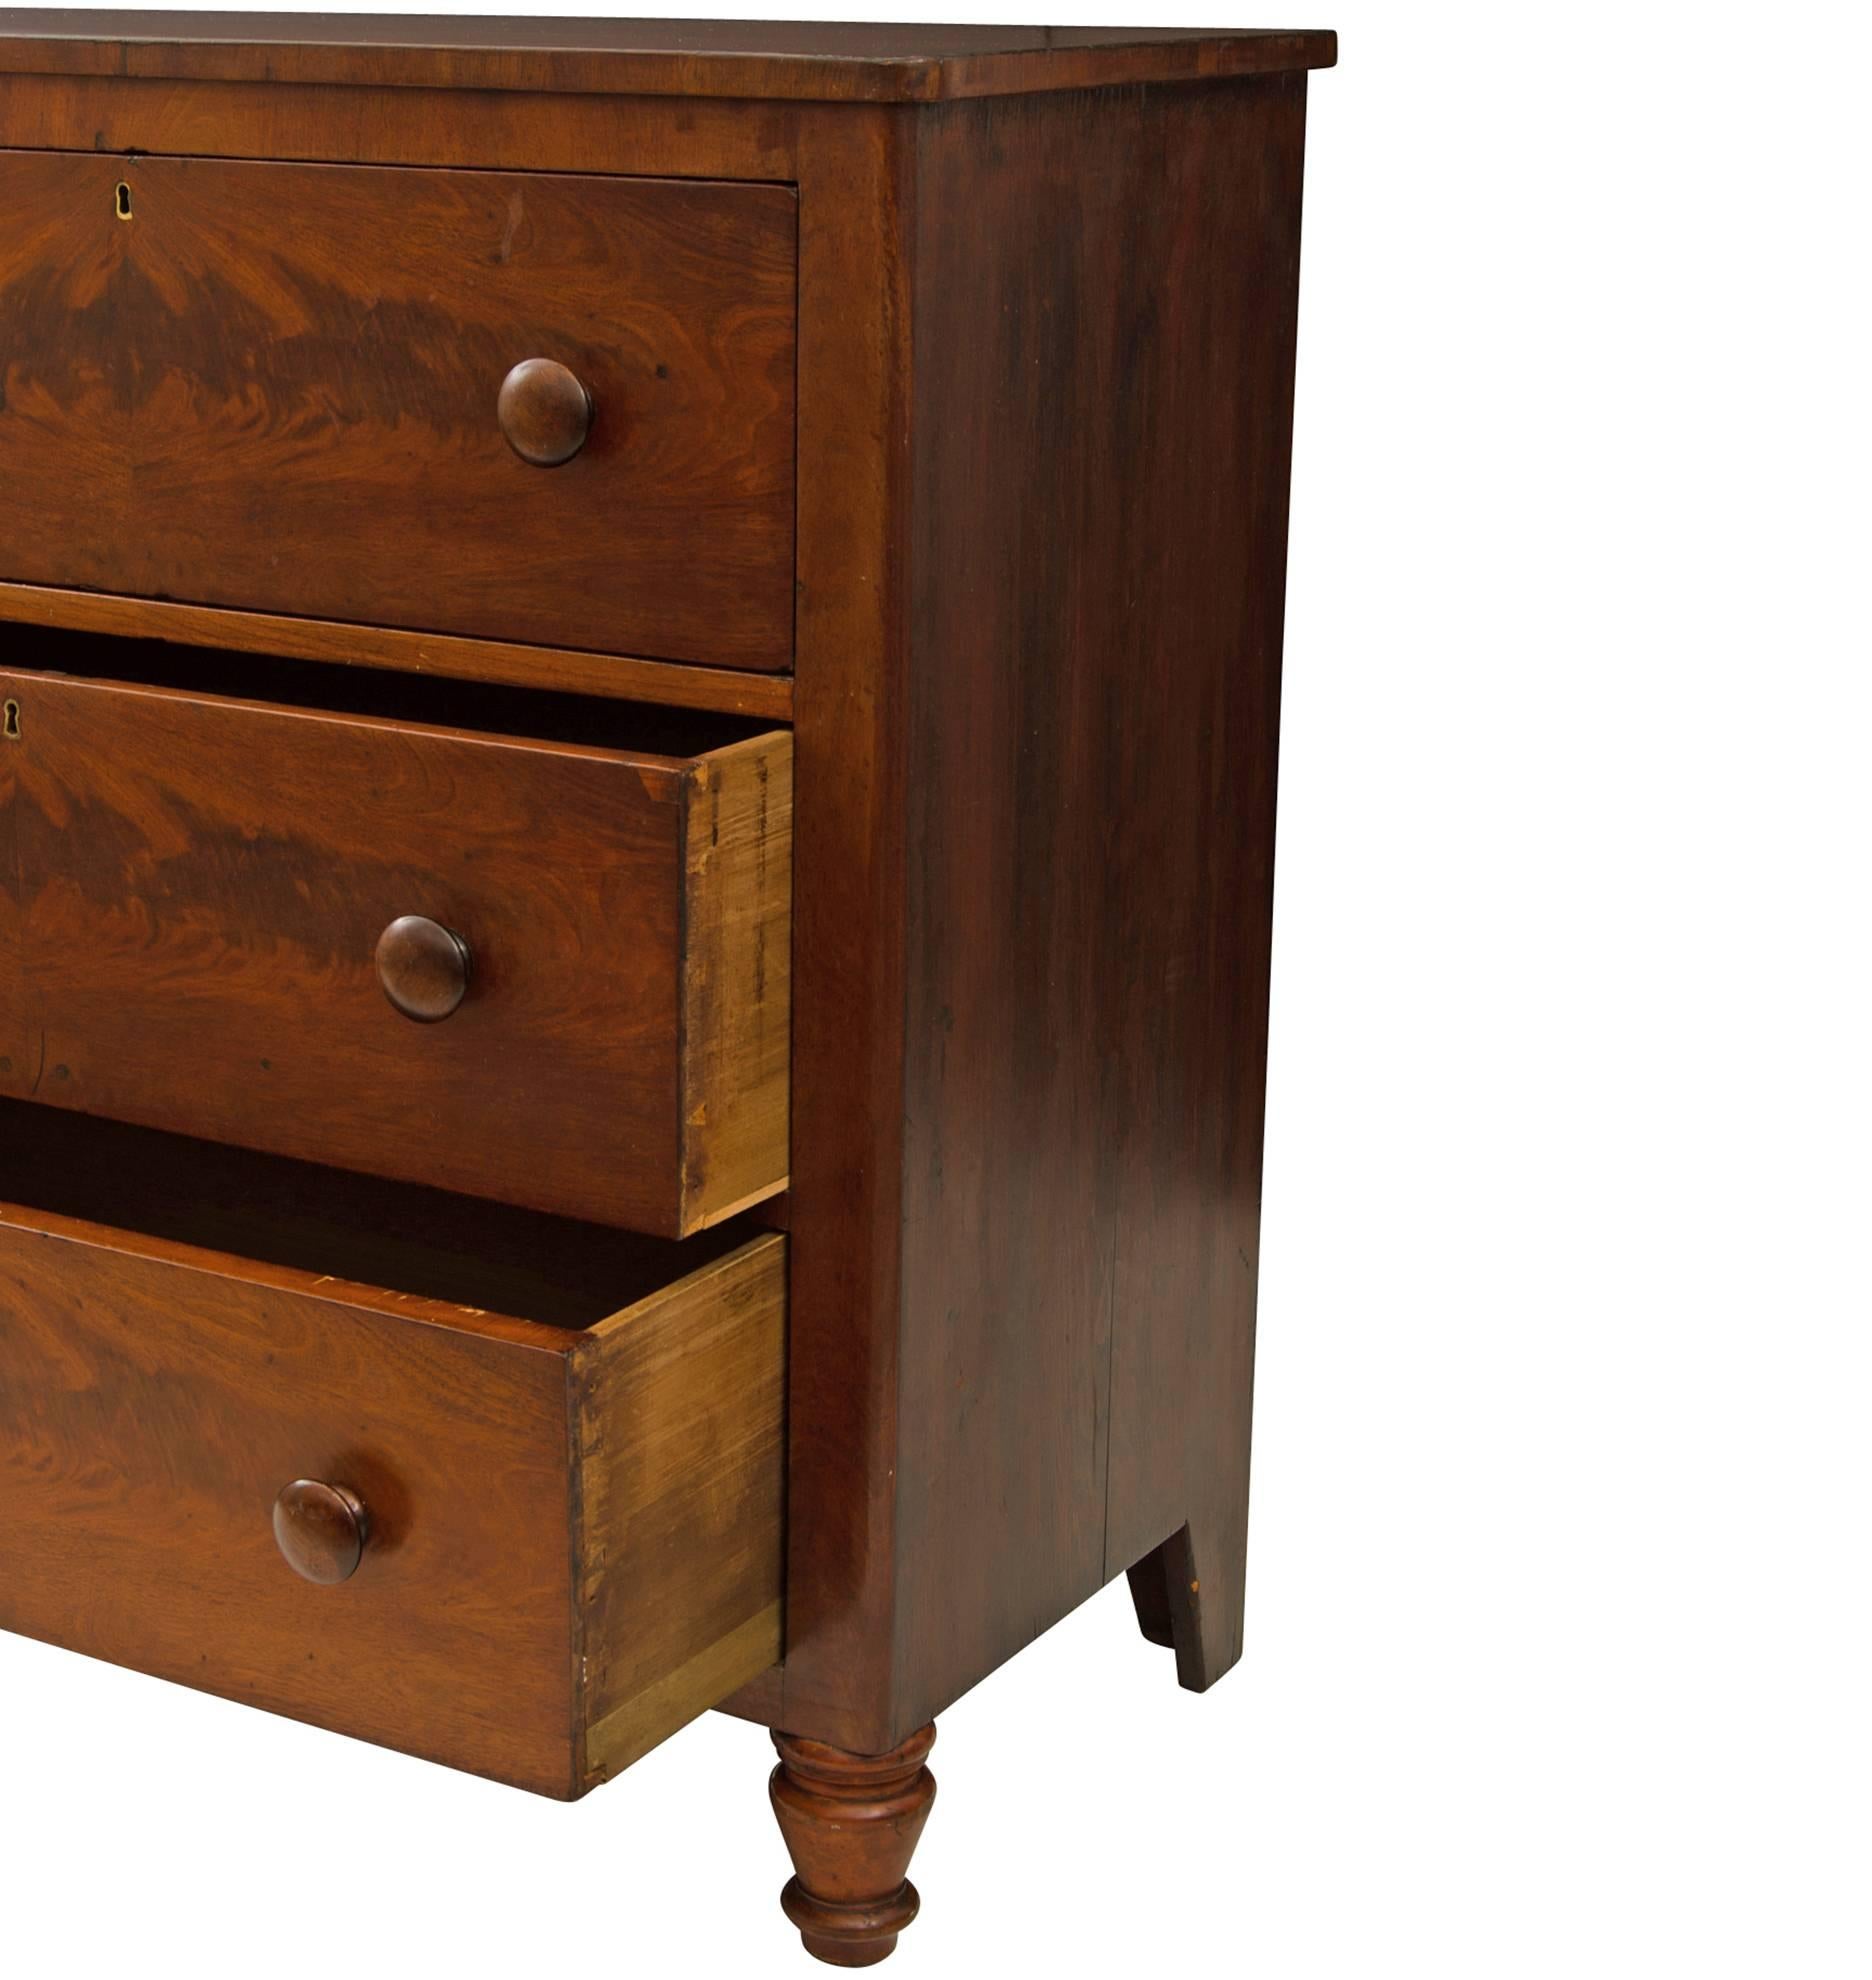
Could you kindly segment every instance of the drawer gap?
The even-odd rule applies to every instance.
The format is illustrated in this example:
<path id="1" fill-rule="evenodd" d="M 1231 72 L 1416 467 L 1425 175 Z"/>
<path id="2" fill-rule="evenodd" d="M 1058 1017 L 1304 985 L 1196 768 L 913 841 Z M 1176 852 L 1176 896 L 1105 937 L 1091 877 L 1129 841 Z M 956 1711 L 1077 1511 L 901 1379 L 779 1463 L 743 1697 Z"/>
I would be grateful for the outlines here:
<path id="1" fill-rule="evenodd" d="M 659 1239 L 411 1184 L 383 1181 L 296 1160 L 247 1152 L 168 1133 L 11 1100 L 0 1102 L 0 1219 L 18 1223 L 16 1210 L 105 1226 L 132 1235 L 572 1330 L 584 1330 L 734 1249 L 756 1229 L 753 1219 L 738 1218 L 687 1240 Z"/>
<path id="2" fill-rule="evenodd" d="M 773 721 L 553 692 L 194 647 L 172 642 L 71 630 L 14 628 L 6 644 L 8 669 L 279 705 L 304 710 L 670 757 L 693 757 L 773 731 Z"/>

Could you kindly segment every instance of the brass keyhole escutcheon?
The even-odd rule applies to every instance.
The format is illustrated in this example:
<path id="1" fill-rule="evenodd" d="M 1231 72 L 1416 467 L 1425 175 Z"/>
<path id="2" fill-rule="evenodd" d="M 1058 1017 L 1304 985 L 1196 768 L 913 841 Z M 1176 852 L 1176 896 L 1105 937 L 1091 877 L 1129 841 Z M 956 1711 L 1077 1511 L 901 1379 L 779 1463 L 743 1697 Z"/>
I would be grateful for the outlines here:
<path id="1" fill-rule="evenodd" d="M 115 210 L 117 218 L 121 221 L 130 221 L 134 218 L 131 189 L 127 182 L 119 181 L 115 189 Z"/>
<path id="2" fill-rule="evenodd" d="M 6 740 L 19 740 L 21 735 L 20 720 L 20 705 L 15 699 L 7 699 L 4 703 L 4 718 L 3 727 L 0 731 Z"/>

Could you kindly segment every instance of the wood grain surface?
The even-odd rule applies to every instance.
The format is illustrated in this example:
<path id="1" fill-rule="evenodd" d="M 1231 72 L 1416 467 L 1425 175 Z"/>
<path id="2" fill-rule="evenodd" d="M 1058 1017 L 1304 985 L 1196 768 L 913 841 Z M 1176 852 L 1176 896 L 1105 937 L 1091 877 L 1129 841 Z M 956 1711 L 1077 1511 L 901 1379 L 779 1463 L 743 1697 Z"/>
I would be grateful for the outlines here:
<path id="1" fill-rule="evenodd" d="M 0 417 L 0 577 L 31 583 L 762 670 L 785 669 L 792 653 L 795 199 L 788 187 L 12 152 L 0 154 L 0 345 L 7 354 Z M 515 456 L 496 419 L 501 383 L 517 362 L 551 359 L 577 372 L 597 406 L 589 442 L 564 466 L 541 470 Z"/>
<path id="2" fill-rule="evenodd" d="M 785 1669 L 736 1701 L 751 1717 L 858 1751 L 890 1747 L 891 1535 L 895 1447 L 905 985 L 902 792 L 909 419 L 910 272 L 902 230 L 909 197 L 908 119 L 896 110 L 839 107 L 799 116 L 797 164 L 801 199 L 800 664 L 796 689 L 795 989 L 789 1405 L 788 1654 Z"/>
<path id="3" fill-rule="evenodd" d="M 0 1230 L 0 1626 L 552 1795 L 573 1792 L 572 1598 L 566 1403 L 570 1336 L 533 1324 L 391 1298 L 300 1271 L 248 1272 L 215 1254 L 136 1244 L 106 1230 L 4 1205 Z M 278 1555 L 270 1520 L 275 1494 L 301 1475 L 348 1484 L 371 1508 L 374 1541 L 355 1577 L 336 1589 L 302 1581 Z"/>
<path id="4" fill-rule="evenodd" d="M 151 77 L 621 93 L 875 101 L 924 101 L 969 95 L 1137 84 L 1330 65 L 1336 55 L 1330 32 L 1100 27 L 1052 27 L 264 14 L 12 9 L 0 13 L 0 68 Z"/>
<path id="5" fill-rule="evenodd" d="M 773 884 L 761 913 L 733 910 L 734 864 L 699 879 L 685 867 L 689 810 L 704 776 L 691 759 L 480 734 L 101 682 L 0 670 L 0 693 L 19 704 L 20 739 L 1 748 L 0 937 L 13 951 L 0 1091 L 60 1106 L 675 1236 L 723 1212 L 722 1201 L 689 1187 L 684 1149 L 699 1110 L 739 1199 L 784 1187 L 787 1154 L 784 1091 L 787 975 L 778 958 L 764 973 L 765 1014 L 691 1000 L 685 1038 L 685 928 L 707 931 L 705 965 L 752 996 L 762 949 L 784 956 L 787 735 L 744 747 L 751 777 L 767 776 L 775 801 L 741 824 L 742 862 L 760 866 L 759 829 L 770 825 Z M 427 916 L 467 940 L 475 960 L 467 1001 L 442 1023 L 412 1025 L 385 998 L 374 955 L 383 930 L 402 915 Z M 744 1121 L 735 1086 L 744 1073 L 755 1089 Z"/>
<path id="6" fill-rule="evenodd" d="M 575 1402 L 580 1492 L 583 1774 L 586 1786 L 608 1778 L 781 1657 L 784 1568 L 786 1239 L 765 1233 L 590 1331 L 577 1350 Z"/>
<path id="7" fill-rule="evenodd" d="M 0 1116 L 0 1626 L 546 1793 L 570 1797 L 618 1771 L 780 1654 L 785 1239 L 769 1233 L 676 1246 L 296 1165 L 7 1103 Z M 279 1556 L 271 1515 L 280 1488 L 307 1476 L 342 1486 L 369 1510 L 369 1539 L 355 1573 L 337 1587 L 307 1583 Z M 103 1205 L 143 1227 L 104 1227 L 71 1214 Z M 520 1316 L 473 1304 L 477 1285 L 513 1298 Z"/>
<path id="8" fill-rule="evenodd" d="M 775 1161 L 790 1141 L 793 842 L 793 757 L 791 736 L 769 733 L 698 758 L 686 781 L 683 838 L 686 907 L 682 953 L 683 1229 L 709 1226 L 776 1192 Z"/>
<path id="9" fill-rule="evenodd" d="M 1208 1682 L 1239 1650 L 1274 767 L 1303 99 L 1300 76 L 1223 81 L 1220 68 L 1330 61 L 1331 38 L 959 36 L 861 48 L 732 28 L 701 46 L 632 47 L 613 35 L 437 27 L 431 47 L 347 25 L 220 43 L 182 27 L 1 38 L 0 137 L 59 148 L 771 181 L 797 186 L 797 1003 L 791 1180 L 787 1661 L 740 1692 L 736 1709 L 854 1754 L 886 1751 L 1104 1581 L 1134 1564 L 1153 1631 L 1176 1645 L 1187 1681 Z M 541 645 L 375 630 L 367 665 L 520 679 Z M 598 652 L 554 658 L 580 692 L 604 694 Z M 737 101 L 760 91 L 897 97 L 898 102 Z M 306 658 L 349 658 L 275 613 Z M 22 929 L 0 871 L 0 944 Z M 629 109 L 591 89 L 631 76 Z M 933 103 L 980 88 L 1040 94 Z M 1154 77 L 1192 87 L 1095 89 Z"/>
<path id="10" fill-rule="evenodd" d="M 682 664 L 341 624 L 328 621 L 0 582 L 0 623 L 108 635 L 122 639 L 184 641 L 223 651 L 554 690 L 574 694 L 785 721 L 793 714 L 792 676 Z M 257 666 L 247 686 L 257 692 L 265 686 L 265 670 Z"/>
<path id="11" fill-rule="evenodd" d="M 1240 1654 L 1304 77 L 1129 94 L 1037 96 L 933 107 L 882 135 L 883 155 L 836 244 L 802 232 L 802 327 L 808 348 L 820 333 L 814 281 L 862 279 L 882 376 L 865 373 L 879 442 L 845 490 L 863 490 L 871 620 L 818 647 L 798 677 L 800 1022 L 796 1028 L 788 1661 L 736 1702 L 751 1717 L 860 1753 L 893 1746 L 1114 1577 L 1189 1529 L 1202 1603 L 1184 1585 L 1185 1679 L 1208 1683 Z M 802 372 L 802 447 L 825 413 Z M 802 507 L 802 570 L 824 548 Z M 849 770 L 828 798 L 818 768 L 835 755 Z"/>
<path id="12" fill-rule="evenodd" d="M 1282 625 L 1306 81 L 1290 75 L 1210 89 L 1107 98 L 1039 98 L 943 108 L 919 124 L 913 618 L 906 1185 L 895 1721 L 906 1732 L 1187 1523 L 1197 1532 L 1206 1682 L 1239 1657 L 1248 1488 Z"/>
<path id="13" fill-rule="evenodd" d="M 932 1724 L 883 1755 L 860 1755 L 780 1732 L 773 1737 L 780 1760 L 770 1779 L 770 1799 L 797 1873 L 782 1893 L 781 1905 L 813 1957 L 840 1967 L 865 1967 L 887 1958 L 920 1909 L 920 1897 L 906 1874 L 935 1799 L 936 1783 L 926 1763 L 936 1735 Z"/>

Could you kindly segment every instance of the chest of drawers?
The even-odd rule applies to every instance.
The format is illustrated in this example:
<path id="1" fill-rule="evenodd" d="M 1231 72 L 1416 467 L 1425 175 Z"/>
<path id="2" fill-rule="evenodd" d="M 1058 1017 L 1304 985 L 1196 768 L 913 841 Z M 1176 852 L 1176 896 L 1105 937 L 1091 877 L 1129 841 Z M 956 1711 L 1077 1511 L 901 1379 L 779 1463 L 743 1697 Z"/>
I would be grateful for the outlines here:
<path id="1" fill-rule="evenodd" d="M 1202 1690 L 1241 1653 L 1278 705 L 1306 72 L 1333 60 L 1331 35 L 12 13 L 0 29 L 0 1625 L 551 1795 L 575 1797 L 716 1706 L 774 1728 L 773 1803 L 798 1873 L 782 1901 L 813 1953 L 850 1966 L 884 1957 L 909 1919 L 936 1714 L 1121 1571 L 1184 1684 Z"/>

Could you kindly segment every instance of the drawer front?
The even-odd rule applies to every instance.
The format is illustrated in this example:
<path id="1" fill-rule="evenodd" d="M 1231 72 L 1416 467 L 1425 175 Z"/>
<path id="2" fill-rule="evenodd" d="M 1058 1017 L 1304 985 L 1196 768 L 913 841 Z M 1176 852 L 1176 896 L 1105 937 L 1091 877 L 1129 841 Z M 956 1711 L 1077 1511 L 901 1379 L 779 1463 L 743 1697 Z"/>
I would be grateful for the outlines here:
<path id="1" fill-rule="evenodd" d="M 779 1656 L 783 1239 L 765 1236 L 588 1330 L 508 1318 L 0 1206 L 0 1627 L 557 1797 L 580 1794 L 758 1674 Z M 286 1541 L 325 1581 L 294 1571 L 275 1528 L 282 1492 Z M 342 1531 L 317 1516 L 328 1493 L 346 1506 Z"/>
<path id="2" fill-rule="evenodd" d="M 544 743 L 0 670 L 15 735 L 0 743 L 0 982 L 0 1094 L 674 1237 L 785 1186 L 789 1031 L 790 737 L 778 732 L 689 759 Z"/>
<path id="3" fill-rule="evenodd" d="M 512 173 L 0 152 L 0 578 L 769 671 L 789 666 L 792 653 L 796 199 L 787 187 Z M 537 454 L 584 441 L 560 466 L 530 465 L 503 431 L 503 383 L 529 360 L 504 409 L 513 438 Z"/>

